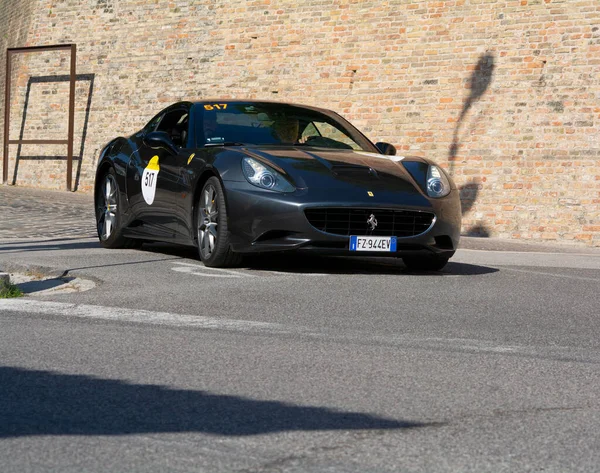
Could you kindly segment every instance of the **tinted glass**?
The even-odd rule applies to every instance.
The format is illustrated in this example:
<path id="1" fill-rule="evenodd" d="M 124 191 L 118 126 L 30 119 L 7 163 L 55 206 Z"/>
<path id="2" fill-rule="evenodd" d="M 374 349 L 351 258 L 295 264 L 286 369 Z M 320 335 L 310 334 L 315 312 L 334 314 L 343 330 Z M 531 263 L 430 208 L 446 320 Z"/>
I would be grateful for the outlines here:
<path id="1" fill-rule="evenodd" d="M 202 118 L 199 122 L 197 132 L 199 145 L 235 144 L 234 143 L 253 145 L 287 145 L 362 150 L 372 152 L 376 151 L 370 142 L 349 124 L 314 110 L 289 105 L 265 103 L 217 103 L 200 105 Z"/>
<path id="2" fill-rule="evenodd" d="M 145 133 L 148 133 L 156 130 L 157 125 L 159 124 L 161 120 L 164 115 L 163 112 L 162 112 L 157 115 L 149 122 L 146 124 L 142 131 Z"/>
<path id="3" fill-rule="evenodd" d="M 174 144 L 179 147 L 185 147 L 187 144 L 188 129 L 189 117 L 187 109 L 181 109 L 166 113 L 156 128 L 156 131 L 163 131 L 169 134 L 170 137 Z"/>

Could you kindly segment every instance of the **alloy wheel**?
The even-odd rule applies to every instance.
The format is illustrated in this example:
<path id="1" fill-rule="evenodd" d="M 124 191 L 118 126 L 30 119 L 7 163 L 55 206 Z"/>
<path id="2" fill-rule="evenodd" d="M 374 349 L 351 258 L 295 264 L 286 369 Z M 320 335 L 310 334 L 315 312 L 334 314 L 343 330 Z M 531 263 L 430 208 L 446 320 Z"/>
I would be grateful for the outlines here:
<path id="1" fill-rule="evenodd" d="M 219 209 L 216 190 L 211 184 L 204 189 L 202 194 L 198 217 L 198 243 L 201 253 L 202 259 L 208 259 L 214 251 L 217 243 L 218 231 L 218 225 Z"/>
<path id="2" fill-rule="evenodd" d="M 115 179 L 113 175 L 107 174 L 105 177 L 102 188 L 102 192 L 99 200 L 100 204 L 98 210 L 99 217 L 98 222 L 99 235 L 102 240 L 107 240 L 112 235 L 116 228 L 117 222 L 117 213 L 118 209 L 117 194 L 118 187 Z"/>

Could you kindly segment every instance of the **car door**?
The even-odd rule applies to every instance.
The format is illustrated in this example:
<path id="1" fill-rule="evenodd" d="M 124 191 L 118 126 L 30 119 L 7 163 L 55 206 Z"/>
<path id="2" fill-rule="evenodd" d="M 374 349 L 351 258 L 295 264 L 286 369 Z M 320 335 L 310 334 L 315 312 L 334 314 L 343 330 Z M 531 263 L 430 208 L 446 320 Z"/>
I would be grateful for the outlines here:
<path id="1" fill-rule="evenodd" d="M 162 239 L 178 240 L 187 234 L 183 227 L 181 197 L 189 191 L 190 184 L 186 178 L 185 167 L 190 155 L 188 144 L 189 128 L 189 107 L 181 106 L 166 111 L 157 121 L 156 125 L 145 130 L 145 135 L 154 131 L 161 131 L 168 134 L 172 147 L 152 147 L 142 136 L 138 148 L 132 157 L 128 171 L 128 182 L 132 189 L 130 200 L 134 211 L 143 225 L 154 235 Z"/>

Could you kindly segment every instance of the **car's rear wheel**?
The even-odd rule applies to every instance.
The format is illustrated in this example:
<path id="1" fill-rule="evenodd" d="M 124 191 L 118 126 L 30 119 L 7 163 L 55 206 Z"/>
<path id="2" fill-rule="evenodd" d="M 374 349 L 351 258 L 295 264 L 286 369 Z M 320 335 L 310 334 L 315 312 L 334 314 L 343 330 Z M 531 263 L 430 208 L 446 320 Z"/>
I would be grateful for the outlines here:
<path id="1" fill-rule="evenodd" d="M 410 270 L 419 271 L 438 271 L 444 268 L 449 261 L 449 257 L 431 254 L 433 255 L 406 256 L 402 258 L 404 263 Z"/>
<path id="2" fill-rule="evenodd" d="M 208 267 L 229 267 L 239 265 L 242 259 L 241 255 L 232 251 L 230 244 L 225 196 L 223 188 L 218 178 L 213 176 L 206 181 L 198 197 L 196 204 L 196 211 L 197 241 L 200 260 Z"/>
<path id="3" fill-rule="evenodd" d="M 101 179 L 101 185 L 97 188 L 96 203 L 96 217 L 98 237 L 102 246 L 106 248 L 131 248 L 141 245 L 138 241 L 123 237 L 122 232 L 120 193 L 115 172 L 112 168 L 105 173 Z"/>

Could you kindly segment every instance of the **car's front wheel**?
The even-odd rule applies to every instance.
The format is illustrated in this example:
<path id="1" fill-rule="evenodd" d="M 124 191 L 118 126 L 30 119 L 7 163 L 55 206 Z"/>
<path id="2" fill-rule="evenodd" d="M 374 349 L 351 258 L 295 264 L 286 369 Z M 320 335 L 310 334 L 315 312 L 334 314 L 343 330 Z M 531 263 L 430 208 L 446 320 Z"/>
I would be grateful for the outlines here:
<path id="1" fill-rule="evenodd" d="M 98 237 L 102 246 L 106 248 L 132 248 L 140 245 L 138 241 L 123 237 L 122 233 L 120 193 L 115 172 L 112 168 L 101 177 L 101 182 L 96 191 L 96 217 Z"/>
<path id="2" fill-rule="evenodd" d="M 196 211 L 197 241 L 200 259 L 208 267 L 228 267 L 235 266 L 241 263 L 241 255 L 232 251 L 230 246 L 227 215 L 224 190 L 218 178 L 213 176 L 206 181 L 196 201 Z"/>
<path id="3" fill-rule="evenodd" d="M 444 268 L 449 261 L 449 257 L 431 254 L 433 255 L 406 256 L 402 258 L 404 263 L 409 270 L 418 271 L 438 271 Z"/>

